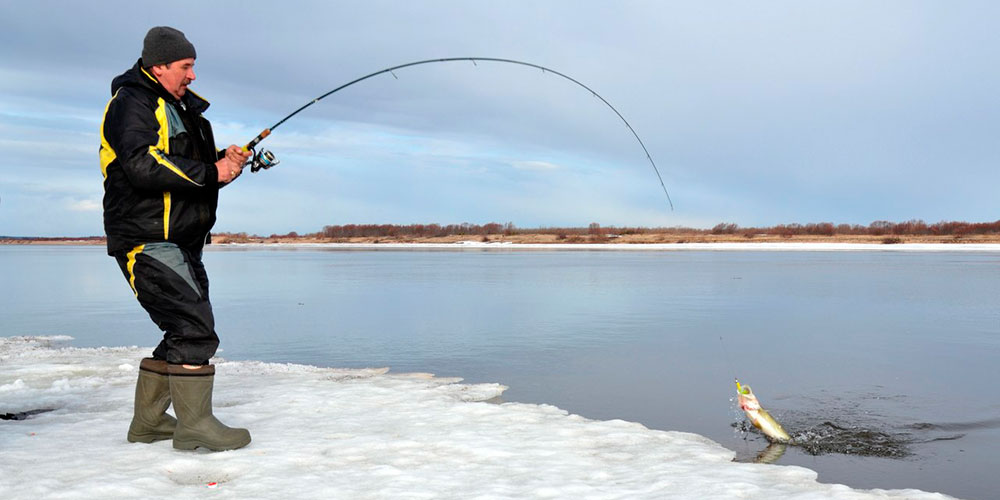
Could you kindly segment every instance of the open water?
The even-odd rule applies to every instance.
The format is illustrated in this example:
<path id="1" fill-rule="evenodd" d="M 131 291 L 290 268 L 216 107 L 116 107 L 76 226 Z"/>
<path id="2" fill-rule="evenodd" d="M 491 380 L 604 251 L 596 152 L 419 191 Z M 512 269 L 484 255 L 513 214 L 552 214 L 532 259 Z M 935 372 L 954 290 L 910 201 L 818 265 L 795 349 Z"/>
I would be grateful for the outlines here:
<path id="1" fill-rule="evenodd" d="M 520 250 L 516 249 L 374 250 L 209 247 L 206 256 L 223 357 L 344 367 L 390 366 L 394 371 L 418 371 L 510 386 L 503 400 L 550 404 L 590 418 L 635 420 L 651 428 L 700 433 L 735 451 L 738 459 L 802 465 L 818 471 L 820 480 L 867 488 L 918 488 L 968 498 L 996 498 L 1000 485 L 1000 392 L 995 388 L 1000 374 L 1000 252 Z M 136 302 L 113 260 L 99 247 L 0 246 L 0 335 L 71 335 L 76 346 L 154 345 L 161 335 Z M 763 404 L 803 445 L 778 450 L 747 428 L 735 403 L 734 376 L 751 385 Z"/>

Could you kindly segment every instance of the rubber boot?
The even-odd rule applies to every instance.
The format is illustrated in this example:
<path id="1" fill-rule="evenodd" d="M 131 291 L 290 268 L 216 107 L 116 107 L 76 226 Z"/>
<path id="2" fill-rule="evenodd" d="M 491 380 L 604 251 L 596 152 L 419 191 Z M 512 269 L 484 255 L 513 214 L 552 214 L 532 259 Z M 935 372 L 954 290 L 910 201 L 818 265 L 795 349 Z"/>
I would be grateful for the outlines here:
<path id="1" fill-rule="evenodd" d="M 212 397 L 215 369 L 213 365 L 200 366 L 196 369 L 186 368 L 182 365 L 168 365 L 170 391 L 178 421 L 173 437 L 173 447 L 177 449 L 190 450 L 201 447 L 214 451 L 232 450 L 246 446 L 252 440 L 247 429 L 227 427 L 214 417 L 212 410 Z"/>
<path id="2" fill-rule="evenodd" d="M 134 415 L 128 431 L 127 438 L 129 442 L 149 443 L 172 438 L 177 422 L 174 417 L 165 413 L 171 402 L 168 379 L 167 362 L 150 358 L 144 358 L 140 363 L 138 379 L 136 386 L 134 406 Z"/>

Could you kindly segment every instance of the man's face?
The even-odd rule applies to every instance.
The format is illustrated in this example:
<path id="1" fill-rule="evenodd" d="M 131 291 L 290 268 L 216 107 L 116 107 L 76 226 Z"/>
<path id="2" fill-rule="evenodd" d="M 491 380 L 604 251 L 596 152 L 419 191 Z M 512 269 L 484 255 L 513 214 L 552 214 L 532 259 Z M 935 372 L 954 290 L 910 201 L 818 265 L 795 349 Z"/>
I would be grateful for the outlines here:
<path id="1" fill-rule="evenodd" d="M 152 66 L 154 75 L 165 89 L 176 98 L 180 99 L 186 92 L 188 84 L 195 80 L 196 76 L 193 70 L 195 59 L 193 58 L 182 59 L 165 65 Z"/>

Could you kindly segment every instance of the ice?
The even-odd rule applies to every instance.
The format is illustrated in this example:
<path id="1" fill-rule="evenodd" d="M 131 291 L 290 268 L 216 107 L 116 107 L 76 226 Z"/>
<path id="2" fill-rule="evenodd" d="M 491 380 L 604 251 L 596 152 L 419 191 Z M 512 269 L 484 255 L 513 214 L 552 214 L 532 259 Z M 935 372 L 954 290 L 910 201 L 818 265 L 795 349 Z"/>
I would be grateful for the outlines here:
<path id="1" fill-rule="evenodd" d="M 215 414 L 225 423 L 250 428 L 254 441 L 244 449 L 220 453 L 176 451 L 168 441 L 151 444 L 130 444 L 126 440 L 138 362 L 151 351 L 148 347 L 73 348 L 60 345 L 66 338 L 0 337 L 0 413 L 56 408 L 21 421 L 0 421 L 0 490 L 5 498 L 347 498 L 351 499 L 444 498 L 467 499 L 582 498 L 609 499 L 640 498 L 845 498 L 950 498 L 943 495 L 912 490 L 855 490 L 845 486 L 817 483 L 815 472 L 801 467 L 735 463 L 732 452 L 697 434 L 651 430 L 631 422 L 589 420 L 548 405 L 489 403 L 506 389 L 500 384 L 466 384 L 425 374 L 394 374 L 385 369 L 331 369 L 300 365 L 216 360 Z"/>

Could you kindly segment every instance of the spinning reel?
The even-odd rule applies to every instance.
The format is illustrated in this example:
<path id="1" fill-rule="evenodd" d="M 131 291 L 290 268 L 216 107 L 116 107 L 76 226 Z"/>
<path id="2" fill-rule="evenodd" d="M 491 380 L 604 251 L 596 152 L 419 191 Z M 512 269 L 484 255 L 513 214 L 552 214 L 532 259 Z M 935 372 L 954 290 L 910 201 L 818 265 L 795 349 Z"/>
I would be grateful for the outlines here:
<path id="1" fill-rule="evenodd" d="M 255 173 L 262 169 L 268 169 L 279 164 L 280 162 L 270 150 L 261 150 L 260 152 L 256 152 L 254 148 L 250 147 L 249 150 L 253 154 L 252 159 L 248 161 L 252 173 Z"/>

